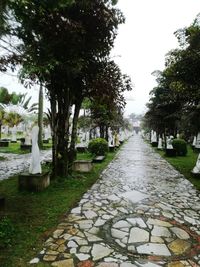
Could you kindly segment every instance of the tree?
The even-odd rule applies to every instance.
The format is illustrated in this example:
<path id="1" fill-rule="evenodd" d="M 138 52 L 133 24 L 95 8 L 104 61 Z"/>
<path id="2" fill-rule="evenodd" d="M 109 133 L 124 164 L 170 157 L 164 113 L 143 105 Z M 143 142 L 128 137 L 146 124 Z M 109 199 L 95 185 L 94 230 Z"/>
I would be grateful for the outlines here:
<path id="1" fill-rule="evenodd" d="M 19 52 L 11 55 L 4 56 L 1 60 L 2 65 L 15 67 L 16 64 L 21 64 L 22 68 L 20 77 L 23 82 L 42 82 L 47 89 L 49 98 L 51 105 L 51 112 L 53 139 L 53 170 L 55 175 L 66 176 L 68 171 L 69 156 L 68 152 L 69 140 L 69 120 L 71 113 L 71 107 L 75 104 L 75 111 L 73 121 L 73 130 L 72 147 L 76 133 L 77 117 L 84 97 L 83 93 L 86 87 L 85 83 L 86 77 L 92 76 L 95 70 L 91 67 L 108 55 L 113 44 L 118 24 L 124 21 L 122 14 L 116 9 L 112 5 L 111 1 L 107 0 L 63 1 L 52 1 L 46 0 L 39 3 L 37 0 L 30 1 L 16 0 L 9 3 L 10 12 L 16 23 L 8 26 L 12 27 L 12 35 L 15 35 L 20 41 L 16 49 Z"/>

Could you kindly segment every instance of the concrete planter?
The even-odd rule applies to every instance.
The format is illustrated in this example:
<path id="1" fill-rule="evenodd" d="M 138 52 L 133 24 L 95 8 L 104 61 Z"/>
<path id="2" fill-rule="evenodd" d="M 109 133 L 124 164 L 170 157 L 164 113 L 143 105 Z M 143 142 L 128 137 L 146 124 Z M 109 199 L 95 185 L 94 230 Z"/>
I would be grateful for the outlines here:
<path id="1" fill-rule="evenodd" d="M 104 161 L 103 160 L 105 159 L 105 156 L 96 156 L 93 160 L 92 162 L 96 163 L 100 163 Z"/>
<path id="2" fill-rule="evenodd" d="M 152 147 L 158 147 L 158 142 L 153 142 L 151 143 Z"/>
<path id="3" fill-rule="evenodd" d="M 21 151 L 22 150 L 28 151 L 26 150 L 31 151 L 32 145 L 28 145 L 22 144 L 20 146 Z"/>
<path id="4" fill-rule="evenodd" d="M 47 187 L 48 187 L 50 183 L 50 179 L 49 172 L 45 172 L 41 174 L 35 174 L 23 173 L 18 176 L 18 187 L 20 191 L 23 190 L 27 191 L 36 192 L 42 191 Z"/>
<path id="5" fill-rule="evenodd" d="M 167 149 L 165 150 L 166 156 L 171 157 L 175 157 L 176 155 L 176 150 L 174 149 Z"/>
<path id="6" fill-rule="evenodd" d="M 4 210 L 5 206 L 5 197 L 4 196 L 0 196 L 0 210 Z"/>
<path id="7" fill-rule="evenodd" d="M 84 147 L 78 146 L 76 148 L 77 152 L 82 153 L 88 152 L 87 151 L 87 147 L 83 146 Z"/>
<path id="8" fill-rule="evenodd" d="M 0 147 L 8 147 L 9 145 L 9 141 L 2 141 L 1 139 L 0 143 Z"/>
<path id="9" fill-rule="evenodd" d="M 83 172 L 90 172 L 92 169 L 92 160 L 77 160 L 75 161 L 74 161 L 73 165 L 73 169 L 74 171 Z"/>
<path id="10" fill-rule="evenodd" d="M 109 152 L 114 152 L 115 151 L 115 147 L 113 146 L 109 146 Z"/>
<path id="11" fill-rule="evenodd" d="M 200 173 L 194 173 L 191 171 L 192 176 L 195 178 L 200 179 Z"/>

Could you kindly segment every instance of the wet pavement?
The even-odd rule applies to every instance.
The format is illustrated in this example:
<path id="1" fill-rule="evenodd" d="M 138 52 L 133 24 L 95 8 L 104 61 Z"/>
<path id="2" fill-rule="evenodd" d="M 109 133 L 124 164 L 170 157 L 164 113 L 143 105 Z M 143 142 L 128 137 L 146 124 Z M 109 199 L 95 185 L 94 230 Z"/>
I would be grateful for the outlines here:
<path id="1" fill-rule="evenodd" d="M 21 172 L 25 171 L 29 168 L 31 159 L 31 153 L 26 154 L 22 154 L 18 155 L 19 154 L 5 153 L 0 153 L 0 156 L 4 157 L 6 159 L 2 161 L 0 161 L 0 180 L 3 180 L 8 178 Z M 52 154 L 51 148 L 50 150 L 46 150 L 40 151 L 40 158 L 42 163 L 46 161 L 47 161 L 51 160 Z"/>
<path id="2" fill-rule="evenodd" d="M 65 217 L 45 243 L 43 249 L 30 263 L 35 264 L 41 261 L 48 263 L 53 266 L 78 267 L 153 267 L 164 266 L 169 267 L 200 266 L 200 194 L 185 178 L 155 152 L 149 145 L 144 142 L 140 136 L 135 136 L 130 138 L 104 172 L 101 177 L 82 198 L 77 207 L 73 208 Z"/>

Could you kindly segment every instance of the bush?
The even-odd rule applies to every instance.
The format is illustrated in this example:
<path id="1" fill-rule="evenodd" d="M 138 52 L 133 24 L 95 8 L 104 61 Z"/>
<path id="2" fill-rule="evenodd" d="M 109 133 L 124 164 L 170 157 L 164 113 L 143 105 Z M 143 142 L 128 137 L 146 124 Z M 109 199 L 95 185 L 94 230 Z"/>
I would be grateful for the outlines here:
<path id="1" fill-rule="evenodd" d="M 8 217 L 4 217 L 0 219 L 0 248 L 6 247 L 12 244 L 11 243 L 11 242 L 14 236 L 15 231 L 14 228 L 13 224 L 9 218 Z"/>
<path id="2" fill-rule="evenodd" d="M 185 156 L 187 153 L 187 144 L 185 140 L 181 139 L 174 139 L 172 143 L 173 147 L 176 151 L 176 154 L 179 156 Z"/>
<path id="3" fill-rule="evenodd" d="M 105 155 L 108 151 L 109 147 L 108 149 L 108 143 L 105 139 L 101 138 L 95 138 L 97 139 L 92 139 L 89 143 L 88 148 L 89 152 L 95 155 Z"/>

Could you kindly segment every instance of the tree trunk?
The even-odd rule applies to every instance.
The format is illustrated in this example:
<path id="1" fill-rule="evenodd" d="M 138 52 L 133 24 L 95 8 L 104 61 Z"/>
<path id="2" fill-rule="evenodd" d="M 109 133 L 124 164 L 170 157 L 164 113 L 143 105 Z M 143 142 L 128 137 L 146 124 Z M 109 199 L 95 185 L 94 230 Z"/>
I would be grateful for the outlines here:
<path id="1" fill-rule="evenodd" d="M 100 138 L 104 138 L 104 125 L 103 125 L 98 126 L 100 127 Z"/>
<path id="2" fill-rule="evenodd" d="M 81 107 L 82 101 L 80 98 L 79 100 L 75 105 L 75 107 L 73 119 L 71 138 L 69 154 L 69 170 L 71 173 L 73 161 L 76 159 L 76 149 L 75 149 L 77 134 L 77 127 L 79 114 Z"/>
<path id="3" fill-rule="evenodd" d="M 71 108 L 70 97 L 69 93 L 70 93 L 68 88 L 66 88 L 64 98 L 62 92 L 61 93 L 61 95 L 57 95 L 56 104 L 57 102 L 57 112 L 55 120 L 54 129 L 55 148 L 54 167 L 54 175 L 57 177 L 67 177 L 68 173 L 68 153 L 69 147 L 68 149 L 69 139 L 69 120 Z M 58 88 L 55 89 L 58 91 Z M 59 90 L 62 91 L 62 88 Z"/>
<path id="4" fill-rule="evenodd" d="M 42 84 L 40 84 L 39 95 L 39 99 L 38 104 L 39 102 L 38 115 L 38 124 L 39 128 L 38 141 L 39 148 L 41 149 L 43 145 L 43 140 L 42 136 L 43 128 L 43 91 Z"/>
<path id="5" fill-rule="evenodd" d="M 108 135 L 108 126 L 105 126 L 105 138 L 108 143 L 109 136 Z"/>
<path id="6" fill-rule="evenodd" d="M 56 168 L 55 170 L 56 162 L 56 148 L 57 144 L 56 129 L 57 128 L 56 125 L 57 124 L 56 119 L 57 115 L 56 105 L 56 101 L 54 97 L 50 97 L 51 113 L 51 122 L 52 138 L 52 177 L 55 178 L 56 176 Z"/>

